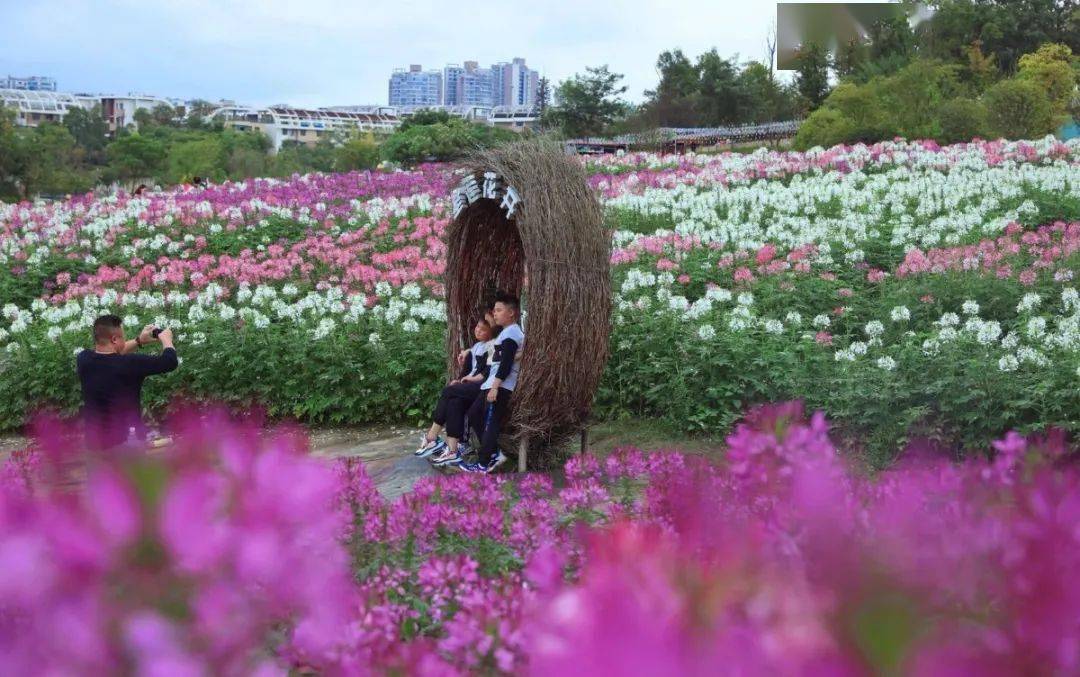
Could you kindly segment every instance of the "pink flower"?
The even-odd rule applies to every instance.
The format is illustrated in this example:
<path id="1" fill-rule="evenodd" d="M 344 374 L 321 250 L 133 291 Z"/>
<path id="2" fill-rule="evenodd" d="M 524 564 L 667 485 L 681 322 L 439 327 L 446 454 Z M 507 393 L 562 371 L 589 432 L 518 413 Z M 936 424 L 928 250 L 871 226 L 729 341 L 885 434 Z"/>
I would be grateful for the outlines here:
<path id="1" fill-rule="evenodd" d="M 822 331 L 818 331 L 815 336 L 815 342 L 821 345 L 832 345 L 833 341 L 833 336 L 828 332 Z"/>

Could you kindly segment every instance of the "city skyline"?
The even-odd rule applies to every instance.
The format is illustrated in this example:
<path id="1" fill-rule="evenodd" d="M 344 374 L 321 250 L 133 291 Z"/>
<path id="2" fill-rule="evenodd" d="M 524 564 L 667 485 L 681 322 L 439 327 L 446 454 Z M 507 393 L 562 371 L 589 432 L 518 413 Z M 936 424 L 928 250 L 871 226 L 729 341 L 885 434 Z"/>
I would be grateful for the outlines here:
<path id="1" fill-rule="evenodd" d="M 347 5 L 329 0 L 311 0 L 307 3 L 191 0 L 182 4 L 109 0 L 41 0 L 2 7 L 7 30 L 0 48 L 0 72 L 17 76 L 43 75 L 55 78 L 61 91 L 123 94 L 137 92 L 182 99 L 231 100 L 257 106 L 285 103 L 313 107 L 387 103 L 387 77 L 393 69 L 417 62 L 441 69 L 466 57 L 481 64 L 495 64 L 521 55 L 554 85 L 587 67 L 608 64 L 613 71 L 625 74 L 628 101 L 641 102 L 644 91 L 656 85 L 655 60 L 662 50 L 679 48 L 692 57 L 715 46 L 724 57 L 739 53 L 743 60 L 763 58 L 764 40 L 776 11 L 772 3 L 719 2 L 705 8 L 696 3 L 614 2 L 589 3 L 553 2 L 541 8 L 524 6 L 507 12 L 466 14 L 452 20 L 443 4 L 426 1 L 401 3 L 395 7 Z M 169 40 L 159 38 L 163 26 L 169 26 Z"/>

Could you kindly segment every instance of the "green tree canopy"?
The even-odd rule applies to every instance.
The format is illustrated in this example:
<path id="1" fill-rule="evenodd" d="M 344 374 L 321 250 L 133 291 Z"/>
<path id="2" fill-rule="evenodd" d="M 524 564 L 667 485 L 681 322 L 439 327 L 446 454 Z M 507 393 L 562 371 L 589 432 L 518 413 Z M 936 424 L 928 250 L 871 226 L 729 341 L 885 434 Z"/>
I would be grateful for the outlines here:
<path id="1" fill-rule="evenodd" d="M 627 107 L 621 96 L 627 90 L 626 86 L 620 85 L 623 75 L 611 72 L 606 65 L 595 68 L 587 68 L 585 74 L 576 74 L 558 85 L 559 105 L 548 110 L 546 125 L 558 129 L 564 136 L 575 137 L 601 134 Z"/>

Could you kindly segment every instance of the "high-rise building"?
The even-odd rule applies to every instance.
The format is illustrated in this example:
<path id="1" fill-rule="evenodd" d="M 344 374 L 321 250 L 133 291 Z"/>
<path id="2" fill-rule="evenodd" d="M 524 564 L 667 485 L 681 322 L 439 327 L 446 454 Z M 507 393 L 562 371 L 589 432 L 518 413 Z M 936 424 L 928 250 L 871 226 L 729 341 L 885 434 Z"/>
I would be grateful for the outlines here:
<path id="1" fill-rule="evenodd" d="M 50 77 L 40 76 L 14 77 L 9 75 L 4 79 L 0 79 L 0 89 L 12 89 L 32 91 L 49 91 L 53 92 L 57 91 L 57 85 L 56 80 Z"/>
<path id="2" fill-rule="evenodd" d="M 424 71 L 420 65 L 414 64 L 407 69 L 397 69 L 392 73 L 389 83 L 389 105 L 399 107 L 410 108 L 441 105 L 443 101 L 443 72 L 436 70 Z"/>
<path id="3" fill-rule="evenodd" d="M 498 63 L 493 66 L 494 106 L 531 106 L 535 104 L 539 82 L 539 73 L 527 67 L 523 58 L 515 58 L 509 63 Z"/>
<path id="4" fill-rule="evenodd" d="M 524 58 L 515 58 L 510 62 L 497 63 L 489 68 L 480 68 L 477 61 L 465 61 L 463 65 L 449 64 L 440 71 L 423 71 L 420 65 L 411 65 L 409 70 L 397 69 L 391 75 L 389 105 L 406 108 L 442 105 L 448 106 L 527 107 L 535 105 L 539 81 L 539 73 L 527 67 Z M 437 78 L 440 84 L 438 94 L 440 98 L 436 101 L 434 83 Z"/>

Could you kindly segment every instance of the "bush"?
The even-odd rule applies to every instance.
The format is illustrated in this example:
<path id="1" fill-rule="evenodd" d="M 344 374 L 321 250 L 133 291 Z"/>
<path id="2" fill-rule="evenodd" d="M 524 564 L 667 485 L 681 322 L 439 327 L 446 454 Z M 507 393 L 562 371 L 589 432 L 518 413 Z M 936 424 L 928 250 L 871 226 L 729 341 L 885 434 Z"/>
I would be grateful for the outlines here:
<path id="1" fill-rule="evenodd" d="M 1011 79 L 997 83 L 984 94 L 983 101 L 987 110 L 989 130 L 996 136 L 1011 139 L 1025 139 L 1040 138 L 1054 131 L 1054 118 L 1050 101 L 1045 92 L 1034 82 L 1018 79 Z"/>
<path id="2" fill-rule="evenodd" d="M 335 166 L 336 171 L 350 171 L 372 169 L 378 164 L 380 152 L 379 147 L 371 133 L 364 136 L 355 136 L 346 141 L 338 150 Z"/>
<path id="3" fill-rule="evenodd" d="M 984 138 L 988 136 L 987 123 L 987 111 L 981 103 L 972 99 L 964 98 L 957 98 L 944 103 L 938 111 L 938 123 L 941 130 L 937 140 L 946 144 L 971 141 L 975 137 Z"/>
<path id="4" fill-rule="evenodd" d="M 851 122 L 851 130 L 843 141 L 848 142 L 874 142 L 894 135 L 894 130 L 889 118 L 889 113 L 885 107 L 877 85 L 858 86 L 851 83 L 843 83 L 832 92 L 825 103 L 825 107 L 839 111 Z"/>
<path id="5" fill-rule="evenodd" d="M 828 147 L 841 143 L 850 138 L 856 128 L 856 123 L 836 109 L 826 107 L 818 110 L 811 114 L 801 126 L 793 142 L 794 148 L 801 151 L 817 146 Z"/>

